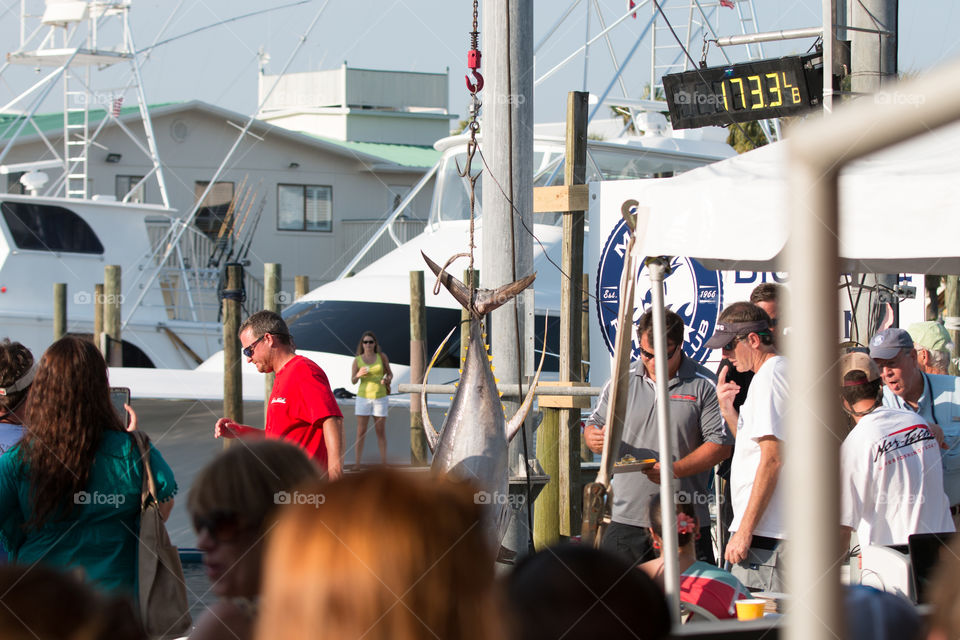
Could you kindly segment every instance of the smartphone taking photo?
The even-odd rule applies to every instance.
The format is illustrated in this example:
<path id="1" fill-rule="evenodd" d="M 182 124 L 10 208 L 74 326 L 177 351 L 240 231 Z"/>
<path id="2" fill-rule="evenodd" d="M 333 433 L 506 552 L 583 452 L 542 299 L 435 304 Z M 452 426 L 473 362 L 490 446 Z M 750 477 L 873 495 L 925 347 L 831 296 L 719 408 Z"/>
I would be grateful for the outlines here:
<path id="1" fill-rule="evenodd" d="M 111 401 L 121 423 L 125 428 L 129 426 L 130 420 L 130 416 L 123 405 L 130 404 L 130 389 L 126 387 L 110 387 L 110 393 Z"/>

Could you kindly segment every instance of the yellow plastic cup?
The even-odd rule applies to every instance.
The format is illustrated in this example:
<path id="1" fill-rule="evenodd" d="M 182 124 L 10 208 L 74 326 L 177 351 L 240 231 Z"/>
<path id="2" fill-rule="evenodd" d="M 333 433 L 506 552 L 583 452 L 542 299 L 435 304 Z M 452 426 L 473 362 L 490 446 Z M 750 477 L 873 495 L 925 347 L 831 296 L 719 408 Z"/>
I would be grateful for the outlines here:
<path id="1" fill-rule="evenodd" d="M 738 620 L 751 620 L 763 617 L 766 601 L 762 599 L 743 599 L 735 601 L 737 616 Z"/>

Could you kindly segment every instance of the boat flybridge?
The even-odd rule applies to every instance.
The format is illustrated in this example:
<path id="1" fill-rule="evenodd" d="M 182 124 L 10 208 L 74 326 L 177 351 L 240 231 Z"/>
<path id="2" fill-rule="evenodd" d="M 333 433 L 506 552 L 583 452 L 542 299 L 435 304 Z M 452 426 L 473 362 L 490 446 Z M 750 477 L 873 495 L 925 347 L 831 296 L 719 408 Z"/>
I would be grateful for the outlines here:
<path id="1" fill-rule="evenodd" d="M 104 266 L 117 265 L 121 270 L 121 332 L 124 366 L 190 369 L 221 348 L 217 297 L 218 269 L 207 268 L 212 249 L 209 240 L 171 208 L 140 79 L 139 57 L 131 36 L 129 19 L 130 3 L 113 0 L 49 0 L 42 3 L 20 3 L 20 39 L 0 70 L 14 74 L 17 68 L 35 69 L 42 78 L 11 99 L 0 90 L 0 174 L 6 183 L 0 198 L 0 336 L 23 342 L 38 356 L 53 340 L 53 284 L 66 283 L 67 333 L 92 336 L 97 303 L 95 285 L 104 281 Z M 108 127 L 121 130 L 143 154 L 143 175 L 129 181 L 125 195 L 91 196 L 91 151 L 108 150 L 99 135 Z M 147 183 L 160 194 L 161 205 L 141 203 Z M 56 117 L 41 112 L 59 103 L 63 113 Z M 92 71 L 117 72 L 107 78 Z M 3 76 L 3 88 L 16 84 Z M 116 76 L 122 76 L 126 85 L 116 86 Z M 41 158 L 29 156 L 40 148 Z"/>
<path id="2" fill-rule="evenodd" d="M 383 350 L 390 358 L 396 384 L 409 382 L 409 272 L 426 270 L 421 251 L 441 264 L 451 255 L 467 250 L 469 242 L 469 184 L 457 168 L 465 166 L 467 136 L 456 136 L 439 140 L 435 146 L 443 154 L 437 166 L 430 216 L 424 232 L 353 274 L 352 270 L 363 258 L 363 250 L 336 280 L 316 288 L 283 311 L 300 353 L 312 358 L 324 368 L 334 387 L 351 388 L 349 374 L 359 336 L 366 330 L 374 331 Z M 626 136 L 610 141 L 589 140 L 587 158 L 587 181 L 668 177 L 736 154 L 725 142 L 726 130 L 698 130 L 687 137 L 671 136 L 665 118 L 659 113 L 647 114 L 645 135 Z M 538 275 L 533 287 L 536 362 L 543 347 L 543 329 L 547 327 L 547 352 L 543 371 L 557 373 L 559 365 L 560 272 L 562 228 L 560 214 L 539 214 L 533 226 L 533 268 Z M 426 338 L 428 355 L 432 355 L 449 331 L 459 323 L 461 306 L 443 289 L 435 296 L 432 292 L 433 275 L 426 271 Z M 564 141 L 560 137 L 536 136 L 534 143 L 534 186 L 562 184 Z M 438 359 L 430 380 L 443 383 L 458 378 L 459 338 L 455 332 Z M 391 234 L 390 225 L 403 214 L 405 202 L 400 205 L 366 246 L 370 248 L 383 233 Z M 476 240 L 482 239 L 481 180 L 477 180 Z M 460 278 L 467 266 L 464 260 L 452 264 L 450 271 Z M 480 250 L 476 250 L 474 267 L 483 272 Z M 416 189 L 405 200 L 410 201 L 416 194 Z"/>

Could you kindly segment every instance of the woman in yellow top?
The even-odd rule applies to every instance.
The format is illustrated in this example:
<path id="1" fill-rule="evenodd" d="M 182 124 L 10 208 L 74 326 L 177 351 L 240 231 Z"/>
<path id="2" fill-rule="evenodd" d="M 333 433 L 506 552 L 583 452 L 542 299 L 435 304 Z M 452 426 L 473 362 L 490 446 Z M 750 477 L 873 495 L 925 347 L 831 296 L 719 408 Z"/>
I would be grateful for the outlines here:
<path id="1" fill-rule="evenodd" d="M 362 336 L 356 351 L 357 357 L 353 360 L 351 378 L 353 384 L 360 380 L 356 401 L 357 430 L 356 461 L 359 466 L 362 457 L 364 442 L 370 415 L 374 415 L 374 424 L 382 463 L 386 463 L 386 444 L 385 425 L 388 408 L 388 396 L 393 375 L 385 353 L 380 352 L 376 337 L 372 331 L 365 331 Z"/>

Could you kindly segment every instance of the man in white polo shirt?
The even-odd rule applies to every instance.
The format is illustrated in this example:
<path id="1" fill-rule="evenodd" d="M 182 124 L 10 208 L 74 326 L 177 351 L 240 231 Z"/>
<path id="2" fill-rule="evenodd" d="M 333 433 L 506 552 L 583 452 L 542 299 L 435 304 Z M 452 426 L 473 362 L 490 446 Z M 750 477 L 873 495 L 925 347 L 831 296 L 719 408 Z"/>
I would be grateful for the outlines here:
<path id="1" fill-rule="evenodd" d="M 915 412 L 882 405 L 881 371 L 866 353 L 847 353 L 839 360 L 842 408 L 857 423 L 841 446 L 841 521 L 845 549 L 849 546 L 850 533 L 856 528 L 860 545 L 906 545 L 911 534 L 953 532 L 954 528 L 944 487 L 939 445 L 928 424 Z"/>

